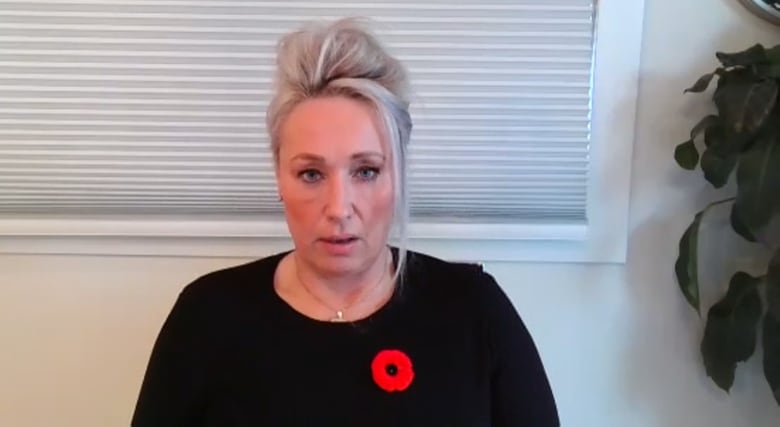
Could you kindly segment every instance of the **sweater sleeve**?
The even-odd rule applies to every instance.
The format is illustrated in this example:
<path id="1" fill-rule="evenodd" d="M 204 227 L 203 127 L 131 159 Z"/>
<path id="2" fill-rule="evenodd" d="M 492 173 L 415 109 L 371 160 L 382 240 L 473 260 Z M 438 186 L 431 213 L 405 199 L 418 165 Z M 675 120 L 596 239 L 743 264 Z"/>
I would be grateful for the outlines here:
<path id="1" fill-rule="evenodd" d="M 204 405 L 205 383 L 205 367 L 202 340 L 203 331 L 199 320 L 200 314 L 192 294 L 187 287 L 179 296 L 163 325 L 154 344 L 142 384 L 131 423 L 131 427 L 158 427 L 199 426 Z"/>
<path id="2" fill-rule="evenodd" d="M 489 342 L 492 364 L 491 391 L 493 427 L 514 427 L 518 426 L 541 427 L 558 427 L 560 424 L 556 405 L 546 373 L 533 339 L 510 300 L 491 275 L 482 272 L 482 292 L 485 304 Z"/>

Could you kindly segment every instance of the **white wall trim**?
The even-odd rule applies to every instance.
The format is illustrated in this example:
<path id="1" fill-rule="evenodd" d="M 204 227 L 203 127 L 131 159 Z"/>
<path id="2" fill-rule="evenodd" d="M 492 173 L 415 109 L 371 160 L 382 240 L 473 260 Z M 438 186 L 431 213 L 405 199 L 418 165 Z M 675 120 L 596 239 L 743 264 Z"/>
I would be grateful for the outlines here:
<path id="1" fill-rule="evenodd" d="M 102 238 L 156 238 L 288 238 L 288 230 L 282 220 L 252 220 L 244 218 L 217 218 L 209 220 L 198 218 L 189 219 L 174 217 L 169 218 L 145 219 L 106 217 L 77 218 L 79 219 L 49 218 L 0 219 L 0 236 L 13 237 L 42 237 L 65 238 L 95 237 Z M 587 226 L 583 223 L 564 224 L 560 223 L 486 224 L 428 223 L 418 222 L 410 225 L 410 235 L 419 239 L 459 240 L 464 239 L 503 240 L 585 240 L 587 236 Z"/>
<path id="2" fill-rule="evenodd" d="M 141 220 L 130 218 L 95 218 L 57 218 L 0 219 L 0 254 L 98 255 L 139 256 L 252 258 L 291 248 L 292 244 L 283 222 L 224 218 L 209 220 L 198 219 L 164 218 Z M 432 224 L 416 223 L 411 226 L 410 248 L 447 259 L 480 262 L 518 261 L 541 262 L 620 262 L 620 245 L 594 248 L 585 224 L 554 224 L 532 223 L 514 225 Z"/>
<path id="3" fill-rule="evenodd" d="M 592 130 L 590 156 L 591 165 L 588 190 L 588 221 L 589 235 L 587 244 L 580 247 L 587 252 L 585 259 L 624 263 L 627 255 L 631 176 L 641 58 L 644 10 L 644 0 L 597 0 L 596 39 L 593 93 Z"/>

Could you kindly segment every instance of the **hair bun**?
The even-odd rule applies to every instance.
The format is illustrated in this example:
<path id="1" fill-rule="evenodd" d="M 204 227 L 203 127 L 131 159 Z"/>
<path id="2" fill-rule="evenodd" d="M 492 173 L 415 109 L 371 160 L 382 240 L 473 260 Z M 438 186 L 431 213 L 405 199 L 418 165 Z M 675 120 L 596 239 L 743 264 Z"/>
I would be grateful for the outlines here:
<path id="1" fill-rule="evenodd" d="M 405 69 L 400 62 L 389 54 L 386 49 L 368 27 L 368 21 L 360 18 L 346 18 L 330 23 L 313 23 L 282 38 L 278 46 L 277 55 L 277 85 L 300 90 L 309 95 L 315 95 L 326 88 L 330 82 L 340 79 L 365 79 L 378 83 L 391 92 L 401 101 L 407 101 L 408 81 Z"/>

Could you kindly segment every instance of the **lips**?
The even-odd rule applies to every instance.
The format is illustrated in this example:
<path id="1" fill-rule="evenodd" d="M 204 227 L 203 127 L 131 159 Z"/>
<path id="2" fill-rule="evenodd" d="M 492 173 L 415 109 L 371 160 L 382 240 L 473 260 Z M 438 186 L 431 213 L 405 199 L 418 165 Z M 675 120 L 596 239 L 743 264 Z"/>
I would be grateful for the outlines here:
<path id="1" fill-rule="evenodd" d="M 339 235 L 335 236 L 331 236 L 320 239 L 320 243 L 325 252 L 330 255 L 339 257 L 350 256 L 355 254 L 358 248 L 358 237 L 351 235 Z"/>
<path id="2" fill-rule="evenodd" d="M 357 240 L 357 236 L 346 235 L 344 236 L 334 236 L 328 237 L 321 239 L 325 242 L 333 244 L 348 244 L 353 242 Z"/>

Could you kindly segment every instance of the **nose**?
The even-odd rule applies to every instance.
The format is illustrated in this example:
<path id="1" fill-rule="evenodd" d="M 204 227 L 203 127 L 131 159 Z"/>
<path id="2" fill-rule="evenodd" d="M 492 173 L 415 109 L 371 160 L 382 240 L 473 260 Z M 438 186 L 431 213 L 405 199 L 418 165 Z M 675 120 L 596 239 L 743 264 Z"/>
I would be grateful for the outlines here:
<path id="1" fill-rule="evenodd" d="M 350 186 L 350 181 L 348 177 L 338 176 L 328 180 L 327 193 L 327 198 L 325 208 L 325 215 L 330 221 L 337 222 L 342 222 L 349 219 L 353 213 L 353 209 L 352 190 Z"/>

